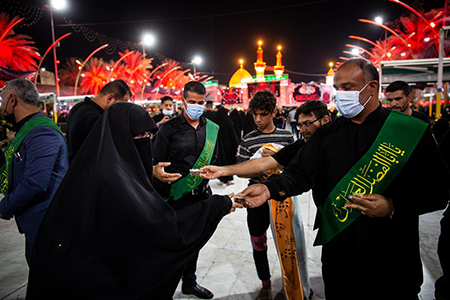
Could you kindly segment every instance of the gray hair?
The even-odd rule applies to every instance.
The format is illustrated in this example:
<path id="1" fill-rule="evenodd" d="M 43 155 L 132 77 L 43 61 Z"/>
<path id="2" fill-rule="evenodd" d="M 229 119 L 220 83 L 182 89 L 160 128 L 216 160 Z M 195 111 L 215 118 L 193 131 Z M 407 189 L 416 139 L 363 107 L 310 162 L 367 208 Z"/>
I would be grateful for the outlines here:
<path id="1" fill-rule="evenodd" d="M 11 94 L 14 94 L 18 96 L 24 104 L 39 107 L 40 105 L 40 100 L 39 93 L 35 85 L 30 81 L 26 79 L 18 78 L 20 79 L 14 79 L 6 82 L 4 86 L 10 89 Z"/>

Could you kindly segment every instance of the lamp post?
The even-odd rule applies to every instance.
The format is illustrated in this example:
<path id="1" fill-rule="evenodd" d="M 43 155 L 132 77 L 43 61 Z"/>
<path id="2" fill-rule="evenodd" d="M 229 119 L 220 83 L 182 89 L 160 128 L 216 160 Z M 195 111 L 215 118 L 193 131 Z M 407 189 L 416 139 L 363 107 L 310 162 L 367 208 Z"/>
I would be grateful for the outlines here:
<path id="1" fill-rule="evenodd" d="M 386 56 L 387 39 L 387 31 L 385 28 L 384 33 L 384 38 L 385 44 L 383 48 L 383 52 Z M 383 18 L 381 16 L 377 16 L 374 20 L 375 20 L 375 22 L 379 25 L 383 25 Z"/>
<path id="2" fill-rule="evenodd" d="M 46 5 L 45 4 L 44 9 L 46 9 L 50 12 L 51 26 L 52 41 L 53 49 L 55 79 L 56 93 L 57 97 L 61 96 L 60 95 L 59 80 L 58 73 L 58 69 L 57 65 L 58 65 L 56 49 L 55 35 L 54 30 L 53 9 L 60 10 L 64 10 L 67 6 L 67 2 L 64 0 L 51 0 L 50 5 Z"/>
<path id="3" fill-rule="evenodd" d="M 202 63 L 202 58 L 198 56 L 197 56 L 192 60 L 191 61 L 192 66 L 193 65 L 194 73 L 195 75 L 196 73 L 196 65 L 198 65 Z M 196 76 L 194 75 L 195 77 L 193 78 L 196 78 Z"/>
<path id="4" fill-rule="evenodd" d="M 147 33 L 143 35 L 142 40 L 139 44 L 142 45 L 143 49 L 143 54 L 145 59 L 146 54 L 145 50 L 145 46 L 152 47 L 155 43 L 156 40 L 154 35 L 149 33 Z"/>

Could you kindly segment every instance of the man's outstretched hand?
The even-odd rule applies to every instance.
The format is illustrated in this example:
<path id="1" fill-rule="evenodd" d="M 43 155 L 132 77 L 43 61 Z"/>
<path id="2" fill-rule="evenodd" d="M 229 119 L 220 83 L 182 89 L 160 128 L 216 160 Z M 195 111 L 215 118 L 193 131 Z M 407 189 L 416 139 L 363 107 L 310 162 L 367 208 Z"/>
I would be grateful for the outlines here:
<path id="1" fill-rule="evenodd" d="M 245 207 L 252 208 L 258 207 L 265 203 L 270 197 L 270 193 L 268 189 L 265 185 L 261 184 L 255 184 L 248 187 L 244 190 L 236 195 L 236 196 L 245 198 Z"/>
<path id="2" fill-rule="evenodd" d="M 153 167 L 153 176 L 163 182 L 171 183 L 179 179 L 182 175 L 178 173 L 167 173 L 164 171 L 164 167 L 170 166 L 172 164 L 169 162 L 161 162 L 154 166 Z"/>
<path id="3" fill-rule="evenodd" d="M 223 176 L 223 172 L 222 167 L 217 166 L 213 165 L 209 165 L 209 166 L 202 167 L 200 170 L 200 177 L 204 179 L 210 179 L 208 180 L 216 179 L 222 176 Z"/>

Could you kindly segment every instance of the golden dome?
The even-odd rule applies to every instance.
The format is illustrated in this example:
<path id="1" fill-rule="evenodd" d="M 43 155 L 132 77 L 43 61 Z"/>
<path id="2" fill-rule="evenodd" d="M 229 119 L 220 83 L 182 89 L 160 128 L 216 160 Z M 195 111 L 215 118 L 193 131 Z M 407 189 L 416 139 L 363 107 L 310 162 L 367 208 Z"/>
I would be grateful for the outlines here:
<path id="1" fill-rule="evenodd" d="M 229 82 L 229 87 L 241 88 L 241 81 L 249 81 L 253 79 L 252 75 L 243 67 L 243 62 L 241 59 L 240 64 L 240 68 L 234 73 Z"/>

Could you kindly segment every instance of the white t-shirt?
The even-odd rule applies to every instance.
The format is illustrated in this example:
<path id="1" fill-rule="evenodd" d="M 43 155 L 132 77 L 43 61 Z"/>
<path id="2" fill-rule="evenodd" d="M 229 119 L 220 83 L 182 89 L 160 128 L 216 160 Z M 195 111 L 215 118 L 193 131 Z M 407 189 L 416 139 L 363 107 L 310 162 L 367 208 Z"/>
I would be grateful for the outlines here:
<path id="1" fill-rule="evenodd" d="M 294 109 L 289 112 L 290 122 L 296 122 L 297 120 L 295 118 L 296 110 Z"/>

